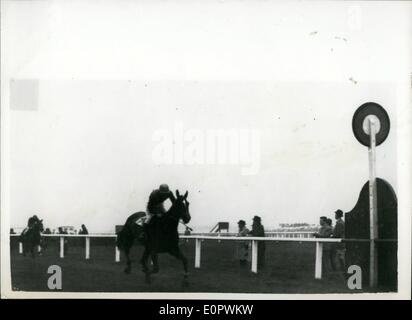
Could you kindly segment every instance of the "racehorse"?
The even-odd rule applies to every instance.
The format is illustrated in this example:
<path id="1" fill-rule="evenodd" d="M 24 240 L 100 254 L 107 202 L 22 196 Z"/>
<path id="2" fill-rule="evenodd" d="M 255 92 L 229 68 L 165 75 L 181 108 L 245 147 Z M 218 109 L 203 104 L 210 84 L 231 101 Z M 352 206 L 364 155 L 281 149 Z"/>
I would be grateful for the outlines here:
<path id="1" fill-rule="evenodd" d="M 26 253 L 30 251 L 32 258 L 35 258 L 35 249 L 39 246 L 41 245 L 41 234 L 44 230 L 43 225 L 43 220 L 38 220 L 33 223 L 33 225 L 20 235 L 19 240 L 23 245 L 23 255 L 26 256 Z"/>
<path id="2" fill-rule="evenodd" d="M 128 217 L 125 224 L 117 236 L 117 247 L 124 252 L 126 256 L 126 264 L 125 273 L 130 273 L 131 269 L 130 250 L 137 238 L 139 243 L 144 245 L 144 251 L 140 261 L 142 266 L 142 270 L 145 274 L 145 279 L 147 283 L 151 283 L 151 273 L 155 273 L 159 272 L 158 253 L 168 253 L 182 262 L 184 270 L 184 275 L 183 284 L 187 286 L 188 272 L 188 261 L 179 248 L 178 224 L 180 219 L 186 224 L 190 221 L 191 217 L 189 211 L 189 203 L 187 200 L 188 192 L 181 196 L 177 189 L 176 197 L 172 196 L 172 205 L 168 211 L 160 217 L 154 217 L 151 222 L 143 227 L 139 226 L 136 222 L 146 214 L 143 212 L 137 212 Z M 153 263 L 153 270 L 149 269 L 147 263 L 150 256 Z M 146 236 L 143 238 L 139 236 L 143 228 Z"/>

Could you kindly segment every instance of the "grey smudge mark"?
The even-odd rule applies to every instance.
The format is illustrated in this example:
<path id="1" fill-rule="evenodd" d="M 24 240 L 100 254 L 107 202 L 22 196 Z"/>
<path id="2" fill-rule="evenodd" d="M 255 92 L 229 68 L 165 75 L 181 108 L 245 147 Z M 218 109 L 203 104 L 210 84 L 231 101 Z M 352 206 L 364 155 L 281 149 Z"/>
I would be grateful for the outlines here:
<path id="1" fill-rule="evenodd" d="M 349 41 L 347 39 L 347 38 L 336 36 L 335 35 L 334 39 L 346 41 L 345 42 Z"/>
<path id="2" fill-rule="evenodd" d="M 318 32 L 319 31 L 312 31 L 312 32 L 308 34 L 311 36 L 316 35 Z"/>
<path id="3" fill-rule="evenodd" d="M 10 79 L 10 109 L 17 110 L 34 111 L 38 109 L 39 99 L 39 79 Z"/>
<path id="4" fill-rule="evenodd" d="M 352 77 L 350 77 L 349 80 L 355 84 L 359 83 L 357 82 L 359 81 L 357 81 Z"/>
<path id="5" fill-rule="evenodd" d="M 306 127 L 306 124 L 302 124 L 297 126 L 293 129 L 293 132 L 296 132 Z"/>

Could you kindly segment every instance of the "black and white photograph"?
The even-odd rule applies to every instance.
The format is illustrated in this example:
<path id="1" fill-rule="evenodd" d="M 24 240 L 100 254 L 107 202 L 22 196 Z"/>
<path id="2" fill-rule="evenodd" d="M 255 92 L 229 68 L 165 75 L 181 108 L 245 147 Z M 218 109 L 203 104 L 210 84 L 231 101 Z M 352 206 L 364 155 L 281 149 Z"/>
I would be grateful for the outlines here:
<path id="1" fill-rule="evenodd" d="M 92 0 L 1 0 L 1 297 L 7 299 L 65 298 L 175 299 L 411 299 L 412 87 L 412 1 L 374 1 L 140 0 L 136 1 Z"/>

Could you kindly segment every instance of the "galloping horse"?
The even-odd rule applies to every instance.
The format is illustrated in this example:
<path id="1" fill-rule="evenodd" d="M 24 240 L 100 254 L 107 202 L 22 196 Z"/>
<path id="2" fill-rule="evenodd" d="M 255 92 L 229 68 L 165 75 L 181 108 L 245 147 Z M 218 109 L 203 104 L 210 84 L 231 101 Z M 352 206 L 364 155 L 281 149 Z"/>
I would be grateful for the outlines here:
<path id="1" fill-rule="evenodd" d="M 41 234 L 44 230 L 42 220 L 38 220 L 33 222 L 33 225 L 20 235 L 19 240 L 23 245 L 23 255 L 26 256 L 26 253 L 30 251 L 32 258 L 35 258 L 35 248 L 36 248 L 41 245 Z"/>
<path id="2" fill-rule="evenodd" d="M 139 236 L 141 227 L 136 224 L 136 221 L 144 215 L 144 212 L 137 212 L 128 217 L 124 226 L 117 236 L 117 247 L 124 252 L 126 256 L 127 265 L 124 271 L 129 274 L 131 270 L 131 261 L 129 256 L 130 250 L 136 239 L 144 246 L 144 251 L 141 259 L 142 269 L 145 274 L 145 279 L 147 283 L 151 282 L 150 274 L 159 272 L 158 253 L 168 253 L 182 262 L 184 270 L 184 285 L 187 285 L 188 269 L 188 264 L 187 259 L 180 250 L 179 245 L 178 226 L 180 218 L 185 224 L 189 222 L 191 218 L 189 211 L 189 202 L 187 201 L 188 191 L 182 196 L 177 189 L 176 198 L 172 196 L 172 206 L 163 216 L 154 218 L 149 224 L 144 226 L 146 237 L 142 240 Z M 150 256 L 153 262 L 153 270 L 148 269 L 147 262 Z"/>

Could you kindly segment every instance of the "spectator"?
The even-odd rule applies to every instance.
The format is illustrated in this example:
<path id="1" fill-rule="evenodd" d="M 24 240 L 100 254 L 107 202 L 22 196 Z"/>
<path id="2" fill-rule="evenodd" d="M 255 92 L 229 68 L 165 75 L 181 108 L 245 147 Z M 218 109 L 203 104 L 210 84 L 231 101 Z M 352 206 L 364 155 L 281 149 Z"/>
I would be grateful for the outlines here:
<path id="1" fill-rule="evenodd" d="M 50 239 L 46 238 L 48 237 L 42 237 L 41 242 L 41 244 L 42 252 L 46 250 L 48 246 L 49 242 Z M 50 234 L 52 233 L 50 229 L 51 228 L 46 228 L 43 233 L 44 234 Z"/>
<path id="2" fill-rule="evenodd" d="M 10 228 L 10 232 L 11 236 L 12 234 L 16 234 L 16 233 L 13 228 Z"/>
<path id="3" fill-rule="evenodd" d="M 328 218 L 327 218 L 326 222 L 328 226 L 330 226 L 333 230 L 332 225 L 332 219 Z"/>
<path id="4" fill-rule="evenodd" d="M 324 253 L 323 258 L 323 262 L 322 260 L 324 270 L 326 271 L 328 270 L 332 270 L 333 261 L 332 248 L 332 244 L 330 243 L 324 243 L 323 246 Z M 332 223 L 332 219 L 328 218 L 326 220 L 326 233 L 325 231 L 327 238 L 332 237 L 333 231 Z"/>
<path id="5" fill-rule="evenodd" d="M 249 252 L 249 242 L 247 241 L 238 241 L 237 244 L 237 259 L 239 259 L 240 265 L 243 266 L 247 264 Z M 246 224 L 244 220 L 239 220 L 238 223 L 238 237 L 245 237 L 248 235 L 249 231 L 246 226 Z"/>
<path id="6" fill-rule="evenodd" d="M 345 267 L 345 247 L 344 243 L 334 243 L 331 249 L 331 253 L 332 269 L 336 270 L 336 261 L 338 262 L 338 266 L 339 270 L 338 271 L 343 272 L 346 276 Z M 334 238 L 345 238 L 345 224 L 343 220 L 343 211 L 339 209 L 335 211 L 335 217 L 336 221 L 332 236 Z"/>
<path id="7" fill-rule="evenodd" d="M 319 223 L 320 225 L 319 231 L 316 233 L 314 233 L 314 237 L 319 238 L 330 238 L 332 235 L 333 231 L 332 224 L 332 220 L 324 216 L 322 216 Z M 332 259 L 332 253 L 330 244 L 326 243 L 324 243 L 323 248 L 324 253 L 322 257 L 322 268 L 326 271 L 331 269 L 333 264 Z"/>
<path id="8" fill-rule="evenodd" d="M 261 223 L 261 218 L 258 216 L 254 216 L 253 220 L 252 229 L 249 233 L 251 236 L 256 237 L 265 237 L 264 227 Z M 258 244 L 258 268 L 260 268 L 264 267 L 265 263 L 265 250 L 266 246 L 265 245 L 265 241 L 259 241 Z"/>
<path id="9" fill-rule="evenodd" d="M 329 219 L 330 220 L 330 224 L 328 224 L 328 218 L 324 216 L 321 216 L 320 219 L 319 223 L 320 225 L 319 231 L 316 233 L 314 233 L 314 237 L 319 238 L 330 238 L 333 232 L 333 230 L 331 224 L 331 220 Z"/>
<path id="10" fill-rule="evenodd" d="M 184 235 L 190 235 L 191 234 L 191 230 L 187 225 L 184 233 Z"/>
<path id="11" fill-rule="evenodd" d="M 85 235 L 89 234 L 88 230 L 84 224 L 83 225 L 82 223 L 81 228 L 78 233 L 79 234 L 85 234 Z"/>

